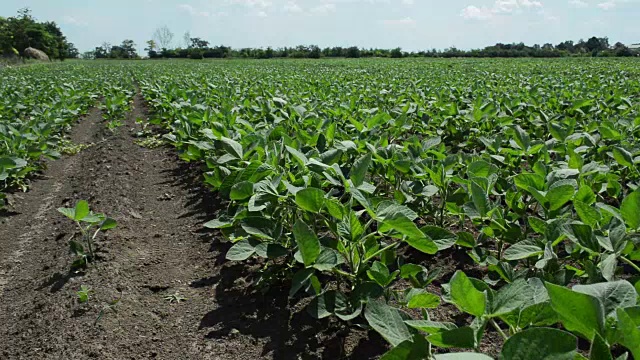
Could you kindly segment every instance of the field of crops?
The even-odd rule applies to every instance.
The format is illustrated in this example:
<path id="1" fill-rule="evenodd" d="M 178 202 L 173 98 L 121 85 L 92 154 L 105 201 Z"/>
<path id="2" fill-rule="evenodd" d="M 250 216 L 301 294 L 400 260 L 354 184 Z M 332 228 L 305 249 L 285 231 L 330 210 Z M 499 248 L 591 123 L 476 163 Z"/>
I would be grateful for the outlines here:
<path id="1" fill-rule="evenodd" d="M 183 161 L 200 166 L 201 180 L 219 197 L 223 210 L 203 225 L 228 247 L 225 260 L 257 268 L 250 287 L 266 289 L 287 284 L 291 301 L 304 300 L 306 315 L 319 320 L 328 318 L 378 333 L 390 346 L 381 359 L 490 359 L 480 348 L 502 359 L 640 359 L 640 73 L 638 60 L 563 59 L 559 60 L 389 60 L 158 62 L 86 62 L 1 70 L 0 75 L 0 177 L 9 189 L 25 188 L 29 174 L 42 168 L 42 156 L 57 157 L 66 145 L 61 135 L 79 115 L 98 102 L 108 128 L 117 128 L 139 90 L 149 113 L 149 121 Z M 467 355 L 446 353 L 466 351 Z"/>

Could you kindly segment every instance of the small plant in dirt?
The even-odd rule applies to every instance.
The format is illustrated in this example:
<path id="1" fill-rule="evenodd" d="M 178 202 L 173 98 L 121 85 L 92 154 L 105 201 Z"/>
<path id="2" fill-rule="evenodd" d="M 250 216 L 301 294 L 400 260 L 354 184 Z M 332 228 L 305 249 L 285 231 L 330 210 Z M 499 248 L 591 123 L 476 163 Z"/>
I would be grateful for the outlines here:
<path id="1" fill-rule="evenodd" d="M 121 297 L 115 299 L 108 303 L 102 308 L 94 322 L 94 326 L 96 326 L 99 321 L 103 318 L 106 313 L 106 312 L 110 311 L 117 314 L 117 306 L 120 302 L 123 296 L 119 296 Z"/>
<path id="2" fill-rule="evenodd" d="M 59 149 L 60 153 L 66 155 L 71 155 L 69 156 L 75 155 L 88 148 L 92 145 L 90 144 L 76 144 L 71 141 L 67 139 L 64 139 L 60 141 L 59 145 Z"/>
<path id="3" fill-rule="evenodd" d="M 98 234 L 102 231 L 106 231 L 114 228 L 118 225 L 115 220 L 107 217 L 103 214 L 94 213 L 90 209 L 87 201 L 81 199 L 74 208 L 59 208 L 58 211 L 75 222 L 80 232 L 80 241 L 74 240 L 75 234 L 69 242 L 71 252 L 77 257 L 72 266 L 75 268 L 83 267 L 95 260 L 94 241 Z"/>
<path id="4" fill-rule="evenodd" d="M 183 301 L 186 301 L 187 299 L 179 294 L 180 293 L 176 291 L 175 293 L 164 297 L 164 299 L 170 303 L 170 304 L 175 303 L 179 303 Z"/>
<path id="5" fill-rule="evenodd" d="M 76 292 L 77 297 L 79 304 L 83 304 L 88 302 L 90 295 L 94 292 L 89 287 L 85 285 L 81 285 L 80 289 Z"/>

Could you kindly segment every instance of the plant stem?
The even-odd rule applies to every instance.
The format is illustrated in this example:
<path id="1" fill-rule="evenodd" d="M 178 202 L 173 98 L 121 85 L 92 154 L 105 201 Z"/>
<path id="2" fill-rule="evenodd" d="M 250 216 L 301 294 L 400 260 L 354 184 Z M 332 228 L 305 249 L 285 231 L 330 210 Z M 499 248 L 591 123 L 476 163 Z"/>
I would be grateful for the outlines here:
<path id="1" fill-rule="evenodd" d="M 623 256 L 618 257 L 624 262 L 633 268 L 639 273 L 640 273 L 640 267 L 637 265 L 632 261 Z"/>
<path id="2" fill-rule="evenodd" d="M 377 251 L 373 254 L 368 257 L 363 261 L 361 262 L 365 263 L 372 259 L 381 253 L 385 251 L 393 248 L 399 246 L 399 244 L 402 242 L 395 242 Z"/>
<path id="3" fill-rule="evenodd" d="M 489 321 L 493 327 L 497 330 L 504 339 L 505 340 L 509 339 L 508 338 L 508 337 L 495 321 L 494 319 L 490 319 Z"/>

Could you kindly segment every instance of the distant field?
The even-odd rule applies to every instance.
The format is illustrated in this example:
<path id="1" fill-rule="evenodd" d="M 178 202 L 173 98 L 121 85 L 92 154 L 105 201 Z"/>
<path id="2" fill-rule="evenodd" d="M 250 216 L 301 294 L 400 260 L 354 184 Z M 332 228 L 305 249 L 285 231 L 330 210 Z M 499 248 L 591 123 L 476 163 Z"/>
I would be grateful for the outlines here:
<path id="1" fill-rule="evenodd" d="M 335 357 L 374 358 L 388 352 L 382 359 L 454 359 L 441 354 L 453 351 L 479 352 L 504 359 L 578 358 L 607 359 L 626 353 L 640 357 L 640 59 L 565 58 L 553 60 L 513 59 L 388 59 L 161 61 L 75 61 L 0 69 L 0 184 L 10 200 L 5 206 L 6 228 L 21 202 L 20 191 L 36 187 L 49 164 L 82 155 L 81 168 L 101 168 L 99 160 L 86 156 L 104 143 L 127 151 L 99 152 L 111 165 L 131 161 L 121 174 L 143 167 L 151 179 L 156 169 L 136 160 L 149 155 L 169 168 L 184 166 L 192 177 L 174 171 L 167 183 L 152 183 L 121 177 L 121 194 L 106 200 L 99 182 L 66 198 L 83 198 L 120 222 L 140 213 L 147 227 L 173 220 L 174 212 L 161 210 L 162 201 L 173 202 L 172 194 L 203 186 L 208 194 L 203 208 L 189 209 L 183 221 L 193 220 L 193 229 L 180 235 L 180 244 L 202 245 L 195 234 L 204 232 L 220 256 L 217 264 L 194 251 L 183 271 L 174 270 L 188 283 L 202 277 L 199 260 L 208 261 L 212 272 L 234 267 L 232 284 L 216 279 L 220 295 L 228 285 L 240 305 L 267 318 L 220 319 L 215 325 L 242 333 L 241 338 L 224 338 L 237 352 L 275 359 L 327 351 L 329 340 L 309 346 L 316 332 L 343 345 Z M 188 300 L 177 305 L 205 318 L 188 333 L 176 332 L 177 344 L 193 342 L 200 351 L 207 352 L 211 334 L 202 333 L 208 310 L 235 302 L 219 297 L 211 299 L 195 285 L 181 290 Z M 296 337 L 293 343 L 254 330 L 252 320 L 266 327 L 272 307 Z M 91 118 L 101 130 L 90 142 L 78 142 L 67 136 Z M 85 270 L 104 288 L 115 288 L 123 274 L 104 276 L 90 266 Z M 143 210 L 124 200 L 157 186 L 169 186 L 146 200 Z M 158 291 L 133 293 L 156 300 L 157 309 L 174 284 Z M 3 249 L 13 248 L 14 234 L 0 228 Z M 180 268 L 168 249 L 157 263 Z M 62 284 L 66 298 L 73 298 L 78 283 Z M 0 271 L 0 284 L 12 284 L 13 272 Z M 61 254 L 53 268 L 68 265 L 74 260 Z M 90 327 L 87 321 L 78 325 L 69 315 L 64 327 Z M 115 237 L 136 246 L 136 240 L 115 230 Z M 366 340 L 371 353 L 359 353 L 357 342 Z M 289 318 L 305 323 L 297 332 L 290 329 Z M 129 335 L 121 333 L 114 343 L 131 344 Z M 216 348 L 208 356 L 235 359 Z M 11 252 L 1 250 L 0 264 L 8 264 Z M 108 268 L 117 256 L 94 261 Z M 101 307 L 89 309 L 83 319 L 96 316 Z M 106 240 L 97 247 L 119 253 Z M 115 317 L 141 312 L 137 305 Z M 9 348 L 17 353 L 28 343 L 15 343 Z M 156 205 L 159 211 L 147 216 L 143 212 Z M 290 352 L 273 350 L 273 341 Z M 487 359 L 475 353 L 467 359 Z M 131 281 L 131 290 L 143 285 Z M 116 331 L 112 323 L 103 331 Z M 215 204 L 216 211 L 202 210 Z"/>

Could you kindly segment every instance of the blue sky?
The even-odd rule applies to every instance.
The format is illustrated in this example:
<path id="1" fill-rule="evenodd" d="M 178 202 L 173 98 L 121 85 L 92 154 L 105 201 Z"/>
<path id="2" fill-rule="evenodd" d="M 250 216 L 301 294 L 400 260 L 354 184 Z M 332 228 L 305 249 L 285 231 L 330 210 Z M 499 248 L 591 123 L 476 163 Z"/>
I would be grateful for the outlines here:
<path id="1" fill-rule="evenodd" d="M 594 35 L 609 37 L 611 42 L 640 43 L 640 0 L 176 0 L 0 0 L 0 16 L 13 16 L 20 7 L 31 7 L 34 16 L 40 20 L 53 20 L 59 23 L 65 34 L 82 52 L 106 42 L 116 44 L 127 38 L 133 39 L 141 50 L 156 28 L 165 24 L 175 33 L 174 42 L 176 46 L 182 45 L 183 34 L 187 31 L 214 44 L 223 44 L 237 48 L 244 47 L 291 46 L 301 44 L 317 44 L 321 46 L 400 47 L 406 50 L 455 47 L 466 49 L 482 47 L 498 42 L 555 43 L 568 39 L 576 40 Z"/>

